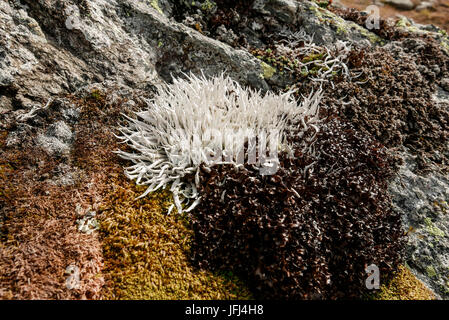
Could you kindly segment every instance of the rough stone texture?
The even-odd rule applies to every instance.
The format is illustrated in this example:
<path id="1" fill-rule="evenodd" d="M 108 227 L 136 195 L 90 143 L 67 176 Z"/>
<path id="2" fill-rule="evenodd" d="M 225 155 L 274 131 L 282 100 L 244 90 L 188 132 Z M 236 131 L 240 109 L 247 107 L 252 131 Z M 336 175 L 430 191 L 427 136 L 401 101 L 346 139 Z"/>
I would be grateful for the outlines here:
<path id="1" fill-rule="evenodd" d="M 422 75 L 434 79 L 436 84 L 434 98 L 444 106 L 449 102 L 449 76 L 438 63 L 425 66 L 409 46 L 423 42 L 416 37 L 430 37 L 436 40 L 449 56 L 449 40 L 446 34 L 433 26 L 418 25 L 405 18 L 382 30 L 367 30 L 365 24 L 320 7 L 315 2 L 287 0 L 255 0 L 252 6 L 253 15 L 234 14 L 229 24 L 221 23 L 208 29 L 208 19 L 218 12 L 216 5 L 205 5 L 209 1 L 197 1 L 194 9 L 181 19 L 176 19 L 180 2 L 193 6 L 190 1 L 104 0 L 1 0 L 0 6 L 0 133 L 7 132 L 3 148 L 18 148 L 27 141 L 44 150 L 50 159 L 64 157 L 66 162 L 52 168 L 52 177 L 34 177 L 48 182 L 57 187 L 73 186 L 81 174 L 71 163 L 70 158 L 78 138 L 74 128 L 84 110 L 62 96 L 69 94 L 86 97 L 95 88 L 101 91 L 114 88 L 116 96 L 124 96 L 130 92 L 153 92 L 154 86 L 186 73 L 212 75 L 225 72 L 241 83 L 257 89 L 268 90 L 273 83 L 284 86 L 288 82 L 277 72 L 273 77 L 276 81 L 266 81 L 261 61 L 248 52 L 248 46 L 266 49 L 271 39 L 276 39 L 282 30 L 292 33 L 302 29 L 319 45 L 332 45 L 337 39 L 361 46 L 385 46 L 386 50 L 393 50 L 394 46 L 404 47 L 406 58 L 415 61 Z M 441 172 L 436 168 L 425 174 L 417 174 L 411 150 L 402 149 L 399 154 L 405 161 L 390 188 L 395 209 L 403 214 L 404 227 L 410 234 L 406 260 L 416 275 L 442 298 L 448 299 L 449 237 L 448 221 L 449 181 L 447 172 Z M 58 108 L 58 118 L 47 122 L 53 111 L 45 109 L 50 98 L 55 99 L 48 108 Z M 24 177 L 32 176 L 33 168 L 24 171 Z M 395 38 L 389 34 L 402 29 L 401 35 Z M 246 38 L 247 45 L 237 43 L 242 37 Z M 33 297 L 52 297 L 36 293 Z M 0 222 L 4 218 L 0 208 Z"/>
<path id="2" fill-rule="evenodd" d="M 449 260 L 449 221 L 448 217 L 449 211 L 449 176 L 435 172 L 425 175 L 418 175 L 412 172 L 416 163 L 409 153 L 403 152 L 404 163 L 401 167 L 398 175 L 390 186 L 390 191 L 392 195 L 395 210 L 401 212 L 403 219 L 403 225 L 409 236 L 406 261 L 418 277 L 431 288 L 441 297 L 447 299 L 449 298 L 449 270 L 448 266 Z"/>
<path id="3" fill-rule="evenodd" d="M 406 258 L 408 264 L 414 272 L 428 287 L 433 289 L 438 298 L 449 299 L 449 194 L 449 173 L 435 171 L 421 175 L 414 173 L 417 164 L 416 159 L 404 148 L 399 154 L 404 161 L 397 176 L 391 184 L 390 189 L 395 210 L 399 211 L 402 215 L 404 228 L 409 235 Z M 437 87 L 432 99 L 439 103 L 449 103 L 449 92 Z"/>
<path id="4" fill-rule="evenodd" d="M 170 80 L 171 76 L 191 71 L 208 75 L 227 69 L 230 75 L 241 81 L 262 89 L 267 89 L 265 82 L 259 78 L 261 68 L 256 59 L 246 52 L 232 49 L 223 43 L 206 37 L 188 27 L 169 20 L 166 16 L 153 7 L 149 1 L 119 0 L 111 0 L 82 1 L 82 5 L 77 6 L 77 1 L 35 0 L 21 1 L 0 1 L 0 88 L 6 108 L 29 108 L 36 102 L 44 103 L 48 97 L 63 93 L 76 91 L 79 87 L 96 82 L 101 83 L 109 80 L 120 85 L 136 88 L 158 83 L 161 79 Z"/>

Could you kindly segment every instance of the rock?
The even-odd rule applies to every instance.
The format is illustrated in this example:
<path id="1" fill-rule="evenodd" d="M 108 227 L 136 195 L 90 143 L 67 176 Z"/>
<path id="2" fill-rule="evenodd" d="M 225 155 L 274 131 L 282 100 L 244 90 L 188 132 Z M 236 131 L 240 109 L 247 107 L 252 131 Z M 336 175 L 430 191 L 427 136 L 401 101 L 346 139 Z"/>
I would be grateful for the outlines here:
<path id="1" fill-rule="evenodd" d="M 406 10 L 411 10 L 413 9 L 415 5 L 414 4 L 411 0 L 386 0 L 385 3 L 389 4 L 399 9 Z"/>
<path id="2" fill-rule="evenodd" d="M 273 0 L 267 2 L 264 9 L 271 13 L 275 17 L 284 23 L 291 24 L 295 23 L 297 16 L 298 5 L 297 1 L 289 0 Z"/>
<path id="3" fill-rule="evenodd" d="M 64 142 L 65 143 L 70 143 L 73 137 L 72 134 L 70 127 L 63 121 L 60 121 L 56 123 L 51 125 L 47 130 L 47 131 L 46 135 L 52 137 L 52 136 Z"/>
<path id="4" fill-rule="evenodd" d="M 416 6 L 415 10 L 417 11 L 421 11 L 427 9 L 432 9 L 434 6 L 434 2 L 426 1 L 421 2 L 418 6 Z"/>
<path id="5" fill-rule="evenodd" d="M 60 121 L 51 125 L 50 125 L 45 134 L 38 134 L 36 142 L 50 155 L 56 156 L 67 155 L 70 151 L 70 147 L 73 137 L 70 127 L 63 121 Z"/>
<path id="6" fill-rule="evenodd" d="M 62 11 L 55 6 L 55 1 L 23 1 L 24 3 L 0 1 L 0 87 L 6 88 L 15 94 L 9 98 L 17 101 L 18 107 L 29 109 L 33 103 L 46 101 L 49 97 L 76 90 L 90 83 L 100 83 L 110 80 L 122 87 L 143 88 L 146 83 L 159 83 L 162 79 L 170 81 L 171 77 L 190 70 L 195 73 L 216 74 L 227 68 L 235 79 L 261 89 L 267 90 L 267 84 L 257 76 L 261 73 L 260 63 L 248 53 L 234 49 L 218 41 L 208 38 L 182 24 L 174 22 L 168 18 L 154 1 L 114 1 L 96 0 L 86 1 L 86 7 L 78 6 L 67 0 L 61 2 Z M 165 1 L 163 6 L 167 12 L 172 11 Z"/>
<path id="7" fill-rule="evenodd" d="M 444 299 L 449 299 L 449 284 L 447 280 L 449 275 L 449 221 L 446 217 L 449 213 L 449 176 L 434 172 L 427 175 L 419 175 L 412 172 L 417 161 L 406 150 L 402 154 L 404 162 L 397 177 L 391 184 L 389 188 L 393 202 L 393 208 L 401 213 L 403 220 L 404 231 L 408 233 L 408 243 L 406 251 L 406 261 L 418 277 L 439 296 Z"/>
<path id="8" fill-rule="evenodd" d="M 228 30 L 224 25 L 220 25 L 217 29 L 218 40 L 219 40 L 228 44 L 231 45 L 237 41 L 238 37 L 236 36 L 232 30 L 233 29 Z"/>

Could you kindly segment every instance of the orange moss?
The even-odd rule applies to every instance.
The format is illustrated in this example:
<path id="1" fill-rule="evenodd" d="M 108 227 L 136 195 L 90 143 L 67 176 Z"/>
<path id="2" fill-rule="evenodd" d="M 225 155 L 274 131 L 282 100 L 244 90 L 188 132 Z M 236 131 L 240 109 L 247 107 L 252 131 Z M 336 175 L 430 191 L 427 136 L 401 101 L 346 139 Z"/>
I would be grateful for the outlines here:
<path id="1" fill-rule="evenodd" d="M 381 286 L 380 291 L 374 298 L 377 300 L 435 300 L 435 295 L 405 266 L 400 266 L 392 279 L 386 284 Z"/>

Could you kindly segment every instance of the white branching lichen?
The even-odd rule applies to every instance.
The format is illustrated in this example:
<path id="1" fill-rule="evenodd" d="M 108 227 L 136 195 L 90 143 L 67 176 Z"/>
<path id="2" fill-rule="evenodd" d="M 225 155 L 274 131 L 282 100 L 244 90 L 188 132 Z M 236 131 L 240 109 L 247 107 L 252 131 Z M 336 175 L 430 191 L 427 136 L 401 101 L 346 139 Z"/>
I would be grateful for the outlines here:
<path id="1" fill-rule="evenodd" d="M 199 167 L 202 163 L 207 167 L 214 165 L 227 163 L 233 164 L 237 167 L 242 165 L 245 159 L 243 153 L 247 142 L 247 152 L 252 146 L 252 137 L 257 137 L 259 159 L 251 163 L 260 167 L 272 165 L 273 157 L 259 157 L 267 152 L 271 154 L 280 150 L 289 151 L 286 139 L 288 132 L 299 127 L 305 131 L 317 121 L 318 107 L 321 96 L 321 90 L 304 98 L 300 105 L 295 101 L 291 92 L 278 95 L 270 92 L 262 96 L 260 92 L 244 88 L 228 77 L 222 76 L 209 79 L 192 75 L 182 79 L 175 79 L 173 84 L 160 86 L 156 97 L 148 103 L 148 109 L 136 113 L 136 118 L 127 118 L 127 123 L 119 129 L 120 133 L 117 137 L 129 146 L 134 152 L 127 152 L 122 150 L 117 152 L 122 158 L 132 161 L 133 165 L 124 169 L 127 178 L 135 180 L 138 185 L 149 186 L 141 196 L 145 196 L 149 193 L 171 185 L 170 189 L 173 194 L 174 204 L 179 212 L 191 210 L 201 201 L 197 191 Z M 194 177 L 195 182 L 186 182 L 183 178 L 187 175 Z M 184 209 L 181 204 L 189 202 L 188 207 Z"/>

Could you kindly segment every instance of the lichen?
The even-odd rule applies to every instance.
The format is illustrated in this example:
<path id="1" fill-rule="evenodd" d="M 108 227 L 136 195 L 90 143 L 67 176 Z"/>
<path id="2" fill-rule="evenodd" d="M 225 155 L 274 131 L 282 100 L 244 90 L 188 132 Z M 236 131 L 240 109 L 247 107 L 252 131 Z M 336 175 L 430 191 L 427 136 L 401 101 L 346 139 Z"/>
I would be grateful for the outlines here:
<path id="1" fill-rule="evenodd" d="M 405 17 L 401 17 L 398 21 L 397 20 L 396 27 L 404 29 L 412 33 L 427 33 L 427 31 L 421 30 L 415 26 L 414 26 L 410 20 Z"/>
<path id="2" fill-rule="evenodd" d="M 449 55 L 449 39 L 448 35 L 446 31 L 438 28 L 437 27 L 438 31 L 434 32 L 435 31 L 430 31 L 423 29 L 421 29 L 414 25 L 412 21 L 411 21 L 405 17 L 401 17 L 396 23 L 396 27 L 400 28 L 406 31 L 412 33 L 425 35 L 424 34 L 430 35 L 436 39 L 440 44 L 443 49 L 444 52 Z"/>
<path id="3" fill-rule="evenodd" d="M 159 5 L 158 0 L 151 0 L 150 3 L 151 6 L 155 9 L 161 14 L 163 15 L 163 12 Z"/>
<path id="4" fill-rule="evenodd" d="M 382 39 L 378 36 L 359 25 L 353 22 L 344 20 L 343 18 L 328 10 L 317 5 L 313 3 L 308 9 L 313 12 L 320 22 L 324 22 L 329 25 L 333 25 L 337 28 L 336 32 L 338 35 L 343 34 L 349 33 L 349 30 L 356 30 L 363 36 L 369 40 L 372 44 L 378 43 L 382 44 Z"/>
<path id="5" fill-rule="evenodd" d="M 426 230 L 427 232 L 435 237 L 443 237 L 446 235 L 444 231 L 435 226 L 432 221 L 429 217 L 428 217 L 424 219 L 424 222 L 426 226 Z"/>
<path id="6" fill-rule="evenodd" d="M 271 78 L 276 72 L 276 71 L 277 70 L 268 64 L 262 61 L 261 64 L 261 65 L 263 72 L 261 75 L 262 78 L 267 79 Z"/>
<path id="7" fill-rule="evenodd" d="M 449 40 L 446 36 L 444 39 L 442 39 L 440 43 L 442 47 L 445 52 L 445 53 L 449 55 Z"/>

